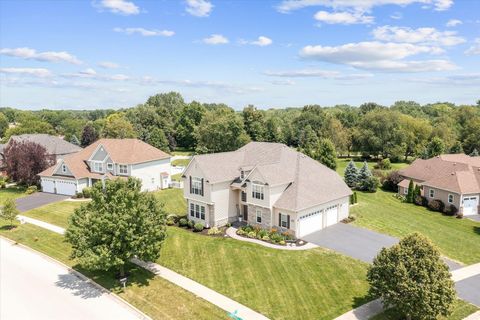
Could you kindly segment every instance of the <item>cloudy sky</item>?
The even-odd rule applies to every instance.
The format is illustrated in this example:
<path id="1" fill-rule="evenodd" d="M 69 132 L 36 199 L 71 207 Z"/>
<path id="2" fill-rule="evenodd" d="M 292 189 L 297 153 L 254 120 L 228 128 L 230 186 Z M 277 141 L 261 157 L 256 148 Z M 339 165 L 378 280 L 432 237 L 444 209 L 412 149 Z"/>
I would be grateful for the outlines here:
<path id="1" fill-rule="evenodd" d="M 259 1 L 193 0 L 167 1 L 107 0 L 43 1 L 1 0 L 0 8 L 0 105 L 31 109 L 44 107 L 73 109 L 104 107 L 128 107 L 144 102 L 149 95 L 173 90 L 181 93 L 188 101 L 223 102 L 240 109 L 247 104 L 254 104 L 260 108 L 298 106 L 315 103 L 326 106 L 345 103 L 357 105 L 369 100 L 388 105 L 397 100 L 415 100 L 421 103 L 444 101 L 459 103 L 474 103 L 480 96 L 480 1 L 456 0 L 293 0 Z"/>

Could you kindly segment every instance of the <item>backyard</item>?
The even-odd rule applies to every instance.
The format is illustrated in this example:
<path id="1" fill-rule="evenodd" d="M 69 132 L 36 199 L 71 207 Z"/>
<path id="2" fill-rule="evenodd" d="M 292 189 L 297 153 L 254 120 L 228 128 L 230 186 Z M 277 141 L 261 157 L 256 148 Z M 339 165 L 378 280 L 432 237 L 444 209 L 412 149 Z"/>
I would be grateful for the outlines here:
<path id="1" fill-rule="evenodd" d="M 337 158 L 336 162 L 337 166 L 336 171 L 343 177 L 344 173 L 346 167 L 351 160 L 350 158 Z M 410 164 L 406 163 L 400 162 L 402 163 L 393 163 L 391 164 L 392 168 L 389 170 L 396 170 L 401 169 L 409 165 Z M 376 163 L 377 162 L 371 161 L 367 162 L 369 169 L 373 170 Z M 360 169 L 363 165 L 364 161 L 354 161 L 355 165 Z"/>

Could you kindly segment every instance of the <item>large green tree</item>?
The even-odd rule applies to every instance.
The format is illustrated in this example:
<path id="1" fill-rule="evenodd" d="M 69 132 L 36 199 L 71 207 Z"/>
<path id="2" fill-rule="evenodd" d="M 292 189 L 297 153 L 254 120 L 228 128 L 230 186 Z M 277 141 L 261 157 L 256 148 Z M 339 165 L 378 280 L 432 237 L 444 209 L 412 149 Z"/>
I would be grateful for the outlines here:
<path id="1" fill-rule="evenodd" d="M 138 179 L 131 178 L 127 180 L 119 179 L 105 181 L 105 187 L 99 182 L 94 185 L 91 192 L 92 201 L 79 207 L 69 219 L 69 224 L 65 235 L 67 240 L 72 246 L 72 258 L 76 258 L 84 268 L 95 270 L 108 270 L 113 268 L 118 270 L 121 277 L 125 276 L 125 267 L 130 260 L 135 257 L 145 261 L 154 261 L 159 258 L 161 246 L 166 236 L 165 219 L 166 215 L 161 206 L 152 194 L 141 191 L 141 183 Z"/>
<path id="2" fill-rule="evenodd" d="M 265 129 L 266 131 L 264 112 L 259 110 L 255 107 L 253 105 L 249 105 L 243 109 L 242 115 L 244 121 L 245 129 L 247 133 L 253 141 L 263 141 L 265 136 Z"/>
<path id="3" fill-rule="evenodd" d="M 197 128 L 206 112 L 205 107 L 199 103 L 194 101 L 188 104 L 187 104 L 180 110 L 176 126 L 176 139 L 179 146 L 189 149 L 194 149 L 197 144 L 195 133 L 196 128 Z"/>
<path id="4" fill-rule="evenodd" d="M 124 113 L 116 113 L 108 116 L 105 122 L 102 134 L 104 138 L 114 138 L 119 139 L 132 138 L 136 138 L 137 134 L 134 129 L 132 125 L 125 117 Z"/>
<path id="5" fill-rule="evenodd" d="M 333 143 L 328 139 L 324 138 L 322 138 L 319 142 L 315 151 L 315 158 L 320 162 L 326 166 L 333 170 L 335 170 L 337 166 L 336 161 L 336 156 L 335 147 Z"/>
<path id="6" fill-rule="evenodd" d="M 394 308 L 399 315 L 409 319 L 434 320 L 441 316 L 448 316 L 456 299 L 455 288 L 448 267 L 441 257 L 439 250 L 431 243 L 429 239 L 418 233 L 414 233 L 402 239 L 398 244 L 388 248 L 383 248 L 374 260 L 366 275 L 371 286 L 370 293 L 374 296 L 380 297 L 383 301 L 385 308 Z"/>
<path id="7" fill-rule="evenodd" d="M 8 129 L 9 125 L 9 123 L 8 119 L 5 115 L 5 114 L 0 112 L 0 138 L 4 137 L 7 129 Z"/>

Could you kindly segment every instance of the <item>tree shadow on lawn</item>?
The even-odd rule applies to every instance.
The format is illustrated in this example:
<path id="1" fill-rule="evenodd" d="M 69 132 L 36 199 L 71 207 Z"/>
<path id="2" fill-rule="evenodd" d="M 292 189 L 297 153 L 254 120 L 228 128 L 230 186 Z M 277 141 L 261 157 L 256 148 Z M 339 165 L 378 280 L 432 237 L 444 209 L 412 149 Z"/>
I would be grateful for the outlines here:
<path id="1" fill-rule="evenodd" d="M 353 298 L 352 308 L 354 309 L 359 307 L 376 299 L 378 298 L 374 296 L 369 293 L 368 293 L 363 296 L 358 296 Z"/>
<path id="2" fill-rule="evenodd" d="M 476 226 L 474 226 L 473 229 L 474 233 L 477 233 L 475 234 L 480 235 L 480 227 Z"/>
<path id="3" fill-rule="evenodd" d="M 0 225 L 0 230 L 3 231 L 9 231 L 14 229 L 18 226 L 16 225 L 2 225 L 1 227 Z"/>
<path id="4" fill-rule="evenodd" d="M 77 271 L 83 274 L 105 288 L 113 292 L 118 293 L 123 291 L 123 286 L 119 281 L 117 275 L 117 271 L 112 269 L 107 271 L 101 270 L 90 270 L 83 268 L 79 265 L 75 265 L 73 268 Z M 128 273 L 126 287 L 132 286 L 134 285 L 138 287 L 146 286 L 154 279 L 155 275 L 149 271 L 142 268 L 132 263 L 128 263 L 125 267 L 126 272 Z"/>

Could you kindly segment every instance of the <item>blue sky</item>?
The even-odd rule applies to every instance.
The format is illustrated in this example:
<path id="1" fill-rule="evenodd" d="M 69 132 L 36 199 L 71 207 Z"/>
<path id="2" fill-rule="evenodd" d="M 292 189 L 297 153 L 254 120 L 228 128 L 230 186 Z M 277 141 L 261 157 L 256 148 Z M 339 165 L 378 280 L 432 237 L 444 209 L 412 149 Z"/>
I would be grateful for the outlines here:
<path id="1" fill-rule="evenodd" d="M 41 1 L 1 0 L 0 5 L 0 105 L 31 109 L 43 108 L 70 109 L 107 107 L 127 107 L 142 103 L 152 94 L 174 90 L 180 92 L 187 101 L 225 102 L 238 110 L 251 103 L 260 108 L 298 106 L 315 103 L 325 106 L 345 103 L 355 105 L 370 101 L 389 105 L 398 100 L 413 100 L 423 103 L 442 101 L 470 104 L 480 98 L 480 1 L 428 0 L 325 0 L 229 1 L 209 0 L 161 1 L 113 0 Z"/>

